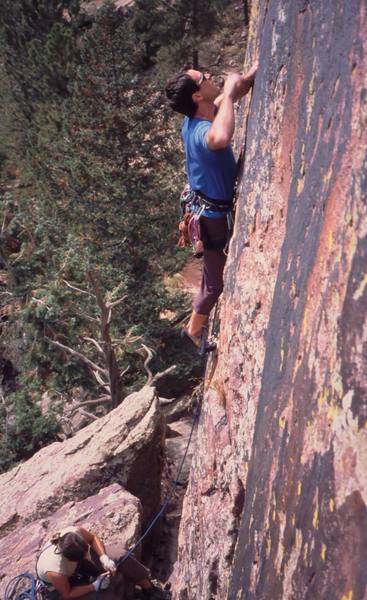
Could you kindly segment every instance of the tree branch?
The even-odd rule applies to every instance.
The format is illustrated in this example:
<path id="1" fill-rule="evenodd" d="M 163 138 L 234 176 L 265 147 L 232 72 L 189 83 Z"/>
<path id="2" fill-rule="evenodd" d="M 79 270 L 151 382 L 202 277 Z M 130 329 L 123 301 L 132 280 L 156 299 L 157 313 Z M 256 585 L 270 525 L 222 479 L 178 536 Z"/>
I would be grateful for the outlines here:
<path id="1" fill-rule="evenodd" d="M 95 371 L 97 371 L 105 375 L 109 375 L 108 374 L 107 370 L 102 368 L 98 365 L 79 352 L 57 341 L 51 339 L 46 336 L 46 339 L 52 344 L 62 349 L 79 358 Z"/>
<path id="2" fill-rule="evenodd" d="M 122 378 L 126 373 L 129 369 L 131 367 L 127 366 L 124 370 L 120 371 L 120 378 Z"/>
<path id="3" fill-rule="evenodd" d="M 104 354 L 103 348 L 101 346 L 97 341 L 92 338 L 88 337 L 85 337 L 84 339 L 93 343 L 97 349 L 101 354 Z"/>
<path id="4" fill-rule="evenodd" d="M 67 281 L 68 280 L 63 279 L 62 281 L 71 289 L 78 292 L 82 293 L 89 296 L 90 297 L 92 297 L 92 294 L 89 292 L 81 289 L 75 286 L 74 286 Z"/>
<path id="5" fill-rule="evenodd" d="M 172 366 L 168 368 L 162 372 L 160 372 L 155 375 L 154 376 L 150 382 L 149 385 L 152 386 L 160 379 L 164 376 L 173 371 L 178 367 L 176 365 L 172 365 Z"/>
<path id="6" fill-rule="evenodd" d="M 80 317 L 85 318 L 85 319 L 90 321 L 94 323 L 99 323 L 99 320 L 96 318 L 86 314 L 79 311 L 75 311 L 75 314 Z"/>
<path id="7" fill-rule="evenodd" d="M 99 417 L 98 417 L 87 411 L 81 408 L 78 408 L 77 411 L 78 412 L 82 415 L 85 416 L 90 419 L 94 421 L 98 420 Z"/>
<path id="8" fill-rule="evenodd" d="M 71 415 L 78 411 L 80 409 L 78 408 L 82 408 L 85 406 L 92 406 L 111 403 L 111 396 L 109 395 L 103 395 L 98 398 L 75 403 L 73 407 L 71 408 L 70 413 Z"/>
<path id="9" fill-rule="evenodd" d="M 127 295 L 124 295 L 124 296 L 116 300 L 111 302 L 107 302 L 106 304 L 108 308 L 112 308 L 123 302 L 126 299 Z"/>
<path id="10" fill-rule="evenodd" d="M 153 351 L 144 344 L 142 344 L 142 348 L 144 349 L 147 354 L 146 360 L 145 360 L 143 365 L 146 372 L 148 376 L 146 385 L 151 385 L 151 383 L 153 379 L 153 375 L 149 367 L 149 363 L 150 363 L 153 357 Z"/>
<path id="11" fill-rule="evenodd" d="M 98 383 L 104 387 L 109 387 L 109 382 L 103 379 L 99 373 L 97 372 L 99 371 L 93 371 L 93 374 L 96 379 Z"/>

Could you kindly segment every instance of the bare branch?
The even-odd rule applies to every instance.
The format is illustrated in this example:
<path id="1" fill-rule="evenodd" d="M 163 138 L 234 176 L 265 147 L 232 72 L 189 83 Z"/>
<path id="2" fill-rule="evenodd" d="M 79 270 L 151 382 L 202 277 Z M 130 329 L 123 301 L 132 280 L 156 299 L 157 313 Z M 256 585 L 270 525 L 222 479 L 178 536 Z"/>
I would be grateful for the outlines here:
<path id="1" fill-rule="evenodd" d="M 149 367 L 149 363 L 150 363 L 153 357 L 153 351 L 144 344 L 142 344 L 142 348 L 144 349 L 147 354 L 147 357 L 143 364 L 144 368 L 146 371 L 148 376 L 147 381 L 147 385 L 151 385 L 151 384 L 153 380 L 153 375 Z"/>
<path id="2" fill-rule="evenodd" d="M 75 313 L 76 315 L 86 319 L 94 323 L 99 323 L 99 319 L 96 318 L 86 314 L 79 311 L 75 311 Z"/>
<path id="3" fill-rule="evenodd" d="M 108 381 L 104 380 L 98 372 L 99 371 L 93 371 L 93 374 L 96 379 L 98 383 L 104 387 L 105 387 L 109 388 L 109 384 Z"/>
<path id="4" fill-rule="evenodd" d="M 68 280 L 63 279 L 62 281 L 70 288 L 77 292 L 82 293 L 89 296 L 90 297 L 92 297 L 92 294 L 89 292 L 81 289 L 75 286 L 74 286 L 67 281 Z"/>
<path id="5" fill-rule="evenodd" d="M 94 421 L 98 420 L 99 417 L 98 417 L 87 411 L 81 408 L 78 408 L 77 411 L 78 412 L 82 415 L 85 416 L 90 419 Z"/>
<path id="6" fill-rule="evenodd" d="M 88 337 L 84 337 L 85 340 L 88 341 L 92 342 L 100 353 L 103 354 L 104 354 L 103 348 L 101 346 L 97 341 L 92 338 Z"/>
<path id="7" fill-rule="evenodd" d="M 79 408 L 83 408 L 85 406 L 89 406 L 112 403 L 111 402 L 111 396 L 109 395 L 103 395 L 96 399 L 87 400 L 85 401 L 79 402 L 74 405 L 70 411 L 71 416 L 74 412 L 79 411 Z"/>
<path id="8" fill-rule="evenodd" d="M 6 221 L 8 214 L 6 208 L 4 211 L 3 220 L 1 228 L 1 233 L 3 233 L 5 231 L 6 227 Z"/>
<path id="9" fill-rule="evenodd" d="M 120 378 L 122 378 L 126 373 L 129 369 L 131 367 L 127 366 L 124 370 L 120 372 Z"/>
<path id="10" fill-rule="evenodd" d="M 8 429 L 9 415 L 10 411 L 8 406 L 7 405 L 4 393 L 3 392 L 2 387 L 0 387 L 0 393 L 1 401 L 4 407 L 5 417 L 5 424 L 4 431 L 3 436 L 4 434 L 5 443 L 7 443 L 8 437 Z"/>
<path id="11" fill-rule="evenodd" d="M 156 374 L 149 383 L 150 386 L 152 386 L 160 379 L 164 376 L 173 371 L 178 367 L 176 365 L 172 365 L 172 366 L 168 368 L 162 372 Z"/>
<path id="12" fill-rule="evenodd" d="M 125 336 L 124 338 L 113 338 L 112 342 L 114 346 L 119 346 L 122 344 L 128 345 L 127 344 L 127 343 L 131 343 L 132 344 L 137 342 L 141 340 L 142 338 L 142 336 L 135 336 L 129 337 Z"/>
<path id="13" fill-rule="evenodd" d="M 176 400 L 176 398 L 167 398 L 159 397 L 159 401 L 161 405 L 166 405 L 170 404 Z"/>
<path id="14" fill-rule="evenodd" d="M 127 295 L 124 295 L 124 296 L 116 300 L 111 302 L 107 302 L 106 304 L 108 308 L 112 308 L 123 302 L 126 299 Z"/>
<path id="15" fill-rule="evenodd" d="M 97 300 L 97 302 L 102 312 L 105 305 L 105 303 L 101 291 L 92 271 L 87 271 L 87 276 L 92 287 Z"/>
<path id="16" fill-rule="evenodd" d="M 27 244 L 23 243 L 19 252 L 12 255 L 17 257 L 13 260 L 13 263 L 15 263 L 19 261 L 19 260 L 23 258 L 23 256 L 27 249 Z"/>
<path id="17" fill-rule="evenodd" d="M 109 394 L 105 394 L 96 399 L 92 400 L 88 400 L 81 402 L 82 407 L 83 406 L 88 405 L 97 405 L 101 403 L 110 403 L 111 401 L 111 397 Z"/>
<path id="18" fill-rule="evenodd" d="M 97 371 L 102 374 L 108 375 L 108 371 L 102 368 L 98 365 L 79 352 L 55 340 L 52 340 L 46 336 L 47 340 L 54 345 L 62 349 L 79 358 L 95 371 Z"/>

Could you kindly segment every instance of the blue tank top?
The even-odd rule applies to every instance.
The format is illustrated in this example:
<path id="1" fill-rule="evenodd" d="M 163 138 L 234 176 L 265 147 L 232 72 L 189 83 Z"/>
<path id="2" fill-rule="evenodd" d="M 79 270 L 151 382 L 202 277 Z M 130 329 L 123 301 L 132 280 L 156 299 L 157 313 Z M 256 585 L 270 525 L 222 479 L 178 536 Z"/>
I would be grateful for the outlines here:
<path id="1" fill-rule="evenodd" d="M 191 118 L 185 117 L 182 127 L 182 135 L 184 143 L 186 155 L 186 165 L 188 180 L 192 189 L 201 191 L 209 198 L 220 202 L 232 200 L 237 170 L 236 163 L 232 149 L 230 145 L 223 149 L 215 150 L 210 150 L 207 145 L 205 138 L 211 124 L 209 120 L 195 117 Z M 218 212 L 211 210 L 203 213 L 206 217 L 223 217 L 223 212 Z"/>

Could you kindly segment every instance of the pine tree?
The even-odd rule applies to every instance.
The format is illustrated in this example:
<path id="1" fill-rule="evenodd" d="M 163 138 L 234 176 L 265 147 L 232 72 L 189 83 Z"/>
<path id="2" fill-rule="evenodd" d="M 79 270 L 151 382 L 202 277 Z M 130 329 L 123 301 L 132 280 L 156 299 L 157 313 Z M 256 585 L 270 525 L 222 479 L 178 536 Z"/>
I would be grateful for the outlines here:
<path id="1" fill-rule="evenodd" d="M 81 287 L 85 286 L 86 272 L 91 268 L 95 270 L 105 290 L 118 286 L 128 297 L 117 317 L 115 327 L 120 336 L 134 325 L 150 344 L 159 349 L 164 323 L 159 319 L 160 312 L 172 303 L 161 283 L 165 254 L 171 260 L 176 212 L 176 195 L 171 183 L 179 161 L 165 142 L 165 124 L 161 106 L 161 94 L 140 71 L 142 46 L 136 43 L 128 13 L 117 12 L 110 6 L 100 12 L 93 28 L 81 36 L 77 29 L 72 30 L 78 39 L 69 43 L 76 50 L 69 55 L 71 62 L 67 70 L 74 75 L 67 83 L 67 95 L 56 89 L 46 73 L 41 90 L 47 91 L 34 95 L 34 102 L 23 96 L 20 106 L 31 102 L 29 128 L 27 134 L 27 175 L 34 195 L 30 198 L 27 188 L 17 194 L 14 217 L 11 222 L 11 234 L 20 241 L 21 249 L 10 261 L 12 292 L 24 305 L 21 315 L 27 342 L 25 367 L 32 369 L 36 366 L 41 378 L 51 373 L 56 386 L 80 383 L 93 388 L 85 371 L 70 357 L 60 359 L 47 342 L 47 338 L 55 337 L 75 347 L 83 336 L 92 335 L 91 324 L 82 316 L 90 313 L 86 297 L 74 295 L 63 283 L 68 280 Z M 48 45 L 55 52 L 49 58 L 50 64 L 57 62 L 59 50 L 52 25 L 47 34 L 53 42 Z M 130 368 L 129 382 L 134 383 L 141 360 L 126 356 Z M 37 76 L 42 58 L 35 53 L 28 75 L 32 81 Z M 160 171 L 168 164 L 172 164 L 163 177 Z M 50 111 L 57 126 L 50 126 Z M 38 24 L 34 36 L 39 36 Z M 44 111 L 39 110 L 41 99 Z"/>
<path id="2" fill-rule="evenodd" d="M 126 300 L 117 307 L 111 325 L 111 340 L 122 340 L 130 329 L 156 351 L 155 368 L 161 370 L 180 357 L 182 373 L 191 362 L 177 344 L 176 334 L 161 316 L 169 309 L 182 309 L 182 296 L 172 297 L 162 283 L 163 275 L 177 270 L 184 257 L 175 253 L 175 226 L 178 212 L 177 197 L 184 180 L 182 155 L 177 145 L 178 123 L 169 119 L 164 100 L 162 80 L 183 64 L 197 61 L 192 49 L 201 53 L 210 32 L 219 26 L 225 0 L 166 0 L 138 0 L 125 10 L 117 11 L 111 3 L 98 12 L 93 22 L 82 13 L 77 0 L 3 0 L 0 9 L 0 33 L 3 44 L 4 66 L 0 72 L 2 105 L 7 102 L 6 118 L 1 120 L 4 136 L 0 152 L 2 163 L 13 159 L 20 175 L 19 187 L 1 194 L 2 220 L 1 256 L 2 268 L 7 268 L 8 284 L 6 293 L 0 296 L 0 305 L 12 303 L 17 311 L 4 328 L 3 340 L 11 339 L 21 357 L 19 385 L 14 402 L 25 416 L 18 428 L 25 429 L 29 453 L 55 433 L 50 421 L 44 422 L 34 406 L 44 390 L 56 390 L 66 396 L 74 386 L 81 386 L 92 397 L 99 393 L 87 370 L 74 355 L 62 351 L 62 344 L 85 353 L 85 338 L 95 338 L 99 313 L 88 292 L 87 274 L 90 269 L 97 275 L 104 296 L 126 295 Z M 136 345 L 126 348 L 116 342 L 116 358 L 123 370 L 129 368 L 123 383 L 127 392 L 141 383 L 143 358 L 135 352 Z M 24 457 L 9 436 L 13 450 L 11 461 Z M 87 349 L 95 360 L 97 350 L 93 346 Z"/>

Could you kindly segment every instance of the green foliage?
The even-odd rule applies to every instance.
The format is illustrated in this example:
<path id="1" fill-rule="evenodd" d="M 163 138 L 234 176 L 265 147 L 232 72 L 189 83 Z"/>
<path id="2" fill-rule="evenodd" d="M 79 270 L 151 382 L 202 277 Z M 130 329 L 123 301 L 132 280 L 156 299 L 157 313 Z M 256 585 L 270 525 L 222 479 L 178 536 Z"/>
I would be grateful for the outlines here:
<path id="1" fill-rule="evenodd" d="M 57 425 L 54 413 L 50 412 L 45 416 L 42 415 L 39 407 L 36 401 L 37 393 L 33 388 L 29 381 L 25 381 L 23 387 L 8 397 L 8 403 L 12 404 L 12 413 L 10 417 L 5 413 L 4 408 L 2 408 L 0 432 L 0 472 L 5 471 L 15 463 L 29 458 L 38 450 L 46 444 L 56 439 Z"/>
<path id="2" fill-rule="evenodd" d="M 168 75 L 179 68 L 189 64 L 198 68 L 201 49 L 208 43 L 208 38 L 222 25 L 223 11 L 229 3 L 228 0 L 177 0 L 173 2 L 162 0 L 135 0 L 135 8 L 133 18 L 133 25 L 136 37 L 144 46 L 144 51 L 142 55 L 143 65 L 151 66 L 155 64 L 158 68 L 157 76 L 162 80 L 166 79 Z"/>
<path id="3" fill-rule="evenodd" d="M 96 360 L 96 348 L 85 346 L 85 337 L 98 338 L 98 307 L 91 297 L 86 274 L 92 268 L 105 294 L 117 287 L 126 300 L 113 310 L 111 333 L 122 368 L 129 368 L 124 380 L 127 391 L 141 384 L 143 357 L 119 343 L 131 328 L 156 352 L 153 368 L 162 370 L 181 357 L 176 332 L 162 316 L 168 311 L 179 312 L 188 307 L 188 301 L 182 294 L 170 292 L 163 283 L 164 275 L 178 271 L 186 256 L 175 249 L 178 193 L 184 181 L 182 152 L 178 149 L 178 132 L 165 107 L 161 81 L 185 62 L 196 60 L 193 49 L 200 51 L 219 24 L 227 0 L 177 0 L 173 3 L 159 0 L 138 0 L 127 9 L 117 12 L 109 2 L 92 19 L 83 14 L 77 0 L 3 0 L 0 6 L 0 36 L 3 46 L 4 65 L 0 67 L 1 134 L 0 161 L 4 168 L 12 161 L 19 178 L 19 186 L 10 193 L 2 194 L 1 205 L 4 215 L 1 241 L 0 268 L 8 272 L 7 292 L 0 295 L 0 303 L 4 308 L 9 302 L 18 308 L 15 317 L 22 334 L 19 339 L 20 371 L 35 373 L 40 393 L 51 386 L 64 393 L 77 384 L 94 396 L 97 391 L 88 371 L 78 359 L 55 348 L 49 340 L 55 340 L 81 351 Z M 7 465 L 28 455 L 53 436 L 52 422 L 39 415 L 29 380 L 18 378 L 18 389 L 14 397 L 15 415 L 11 431 L 20 431 L 25 440 L 23 456 L 12 433 L 7 434 L 6 449 L 13 448 Z M 191 369 L 191 362 L 186 355 L 179 365 L 180 376 Z"/>

